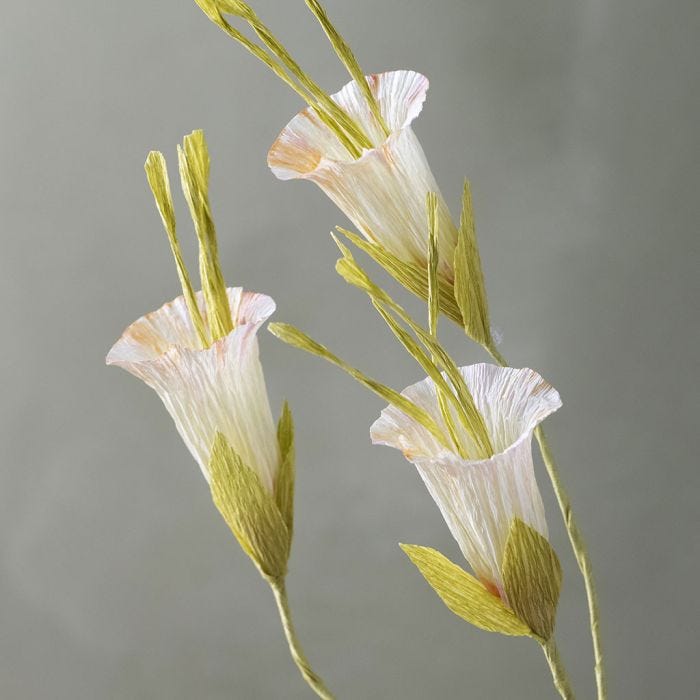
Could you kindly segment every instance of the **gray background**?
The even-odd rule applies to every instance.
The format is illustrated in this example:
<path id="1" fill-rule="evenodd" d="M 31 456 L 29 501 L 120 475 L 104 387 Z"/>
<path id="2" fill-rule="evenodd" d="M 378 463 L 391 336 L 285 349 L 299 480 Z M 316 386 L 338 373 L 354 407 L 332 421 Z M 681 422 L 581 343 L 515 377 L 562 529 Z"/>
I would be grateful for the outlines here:
<path id="1" fill-rule="evenodd" d="M 154 393 L 126 373 L 103 366 L 103 356 L 127 324 L 179 293 L 175 270 L 143 176 L 142 163 L 149 148 L 165 150 L 172 168 L 177 141 L 192 128 L 205 128 L 213 153 L 212 193 L 227 281 L 271 294 L 280 304 L 276 318 L 296 323 L 368 371 L 400 389 L 420 376 L 361 297 L 332 272 L 336 252 L 326 233 L 345 218 L 310 183 L 278 183 L 265 167 L 266 148 L 300 105 L 296 97 L 206 20 L 192 1 L 37 2 L 4 4 L 0 26 L 0 150 L 0 293 L 3 300 L 0 505 L 0 695 L 6 699 L 309 698 L 287 654 L 269 593 L 214 510 L 204 482 Z M 455 213 L 463 175 L 471 177 L 493 316 L 512 364 L 537 368 L 560 390 L 566 406 L 547 424 L 596 566 L 613 698 L 695 697 L 697 690 L 698 471 L 697 384 L 698 151 L 700 6 L 696 0 L 663 2 L 647 0 L 478 0 L 429 3 L 412 0 L 328 0 L 327 7 L 369 71 L 401 67 L 418 68 L 433 80 L 427 105 L 415 127 Z M 332 367 L 287 348 L 263 332 L 262 353 L 274 406 L 289 397 L 298 423 L 298 526 L 288 585 L 301 636 L 312 660 L 341 698 L 554 698 L 537 645 L 476 631 L 447 612 L 399 550 L 397 541 L 433 545 L 457 559 L 457 548 L 413 469 L 397 452 L 369 446 L 368 427 L 383 405 Z M 592 697 L 591 655 L 581 587 L 547 481 L 540 471 L 552 535 L 567 573 L 558 624 L 563 654 L 582 698 Z M 301 1 L 257 0 L 255 6 L 324 86 L 332 90 L 347 80 Z M 454 328 L 443 327 L 445 340 L 463 364 L 484 359 Z M 182 236 L 192 254 L 187 219 L 180 205 Z"/>

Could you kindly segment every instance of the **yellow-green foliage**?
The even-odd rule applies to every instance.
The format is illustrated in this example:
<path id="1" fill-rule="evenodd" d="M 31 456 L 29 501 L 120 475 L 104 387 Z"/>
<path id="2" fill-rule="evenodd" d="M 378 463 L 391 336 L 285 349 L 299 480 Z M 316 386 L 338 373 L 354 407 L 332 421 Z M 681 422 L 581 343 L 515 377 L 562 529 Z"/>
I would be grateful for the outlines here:
<path id="1" fill-rule="evenodd" d="M 285 577 L 291 544 L 291 535 L 273 495 L 269 493 L 254 470 L 246 466 L 221 433 L 217 433 L 212 449 L 209 466 L 212 498 L 218 510 L 244 550 L 266 577 L 276 580 Z"/>
<path id="2" fill-rule="evenodd" d="M 532 631 L 523 621 L 496 596 L 490 592 L 474 577 L 452 562 L 439 552 L 428 547 L 401 544 L 400 546 L 449 609 L 463 619 L 484 630 L 512 636 L 532 636 Z"/>
<path id="3" fill-rule="evenodd" d="M 250 6 L 240 0 L 195 0 L 199 6 L 212 21 L 253 55 L 259 59 L 311 106 L 320 118 L 334 133 L 353 158 L 358 158 L 364 149 L 372 148 L 373 144 L 360 124 L 334 102 L 328 93 L 321 88 L 301 67 Z M 316 2 L 310 6 L 326 31 L 341 59 L 351 72 L 359 70 L 359 65 L 340 35 L 334 28 L 320 4 Z M 227 22 L 223 14 L 233 15 L 246 22 L 263 45 L 253 42 Z M 369 106 L 373 113 L 379 109 L 363 77 L 358 84 L 366 98 L 369 92 Z"/>
<path id="4" fill-rule="evenodd" d="M 556 553 L 548 540 L 520 519 L 516 518 L 512 522 L 503 557 L 502 570 L 505 591 L 510 605 L 520 618 L 526 622 L 536 635 L 547 641 L 553 634 L 562 579 L 562 570 Z"/>

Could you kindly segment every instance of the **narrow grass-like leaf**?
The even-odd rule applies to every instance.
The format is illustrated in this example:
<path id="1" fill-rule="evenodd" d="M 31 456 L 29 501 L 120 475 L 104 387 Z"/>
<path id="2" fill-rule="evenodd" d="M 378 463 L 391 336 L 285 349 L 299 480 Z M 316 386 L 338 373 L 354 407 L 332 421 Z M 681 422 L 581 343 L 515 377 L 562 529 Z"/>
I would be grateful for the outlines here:
<path id="1" fill-rule="evenodd" d="M 459 617 L 484 630 L 512 636 L 531 636 L 532 632 L 526 624 L 496 596 L 491 593 L 475 578 L 434 549 L 422 546 L 401 544 L 400 546 L 449 609 Z"/>
<path id="2" fill-rule="evenodd" d="M 420 365 L 428 375 L 435 383 L 439 399 L 446 402 L 440 405 L 443 418 L 451 440 L 451 447 L 464 458 L 468 458 L 468 454 L 463 449 L 460 444 L 450 410 L 445 397 L 450 397 L 458 413 L 464 418 L 463 409 L 457 398 L 452 392 L 445 378 L 428 355 L 396 320 L 386 308 L 379 302 L 373 300 L 373 305 L 395 336 L 403 346 Z"/>
<path id="3" fill-rule="evenodd" d="M 454 257 L 454 269 L 455 273 L 454 294 L 462 316 L 465 332 L 474 340 L 487 348 L 492 345 L 492 341 L 485 284 L 474 222 L 471 192 L 469 182 L 465 181 L 458 239 Z"/>
<path id="4" fill-rule="evenodd" d="M 287 402 L 285 400 L 277 429 L 277 437 L 280 450 L 280 465 L 276 477 L 274 489 L 274 494 L 277 505 L 287 526 L 291 541 L 293 531 L 295 474 L 295 453 L 294 428 L 292 414 Z"/>
<path id="5" fill-rule="evenodd" d="M 373 301 L 391 310 L 412 330 L 424 346 L 435 358 L 439 367 L 443 368 L 452 385 L 462 410 L 458 415 L 462 422 L 467 433 L 473 441 L 475 453 L 470 457 L 475 459 L 488 458 L 494 454 L 489 434 L 484 421 L 475 404 L 467 386 L 457 366 L 440 344 L 423 328 L 412 319 L 407 312 L 384 291 L 375 284 L 356 262 L 348 248 L 335 237 L 334 238 L 344 257 L 336 263 L 336 270 L 347 282 L 366 292 Z M 466 452 L 471 452 L 466 446 L 461 445 Z"/>
<path id="6" fill-rule="evenodd" d="M 348 71 L 362 93 L 375 119 L 382 130 L 385 137 L 389 136 L 390 131 L 382 115 L 379 104 L 372 92 L 363 72 L 352 50 L 330 21 L 326 12 L 318 0 L 306 0 L 306 4 L 322 26 L 338 57 Z"/>
<path id="7" fill-rule="evenodd" d="M 219 260 L 216 232 L 208 197 L 210 158 L 203 131 L 197 129 L 184 138 L 182 147 L 178 146 L 178 156 L 182 188 L 188 204 L 199 242 L 199 266 L 203 292 L 205 299 L 213 342 L 232 332 L 233 324 L 226 287 Z"/>
<path id="8" fill-rule="evenodd" d="M 562 580 L 562 570 L 556 553 L 547 539 L 519 518 L 515 518 L 512 522 L 504 553 L 502 568 L 504 587 L 509 602 L 513 609 L 541 639 L 547 640 L 552 636 L 555 626 L 556 614 Z"/>
<path id="9" fill-rule="evenodd" d="M 409 291 L 426 302 L 428 298 L 428 286 L 424 267 L 402 261 L 377 243 L 368 241 L 356 234 L 341 227 L 336 227 L 336 230 L 372 259 L 400 284 Z M 440 278 L 439 283 L 440 308 L 442 312 L 461 327 L 463 325 L 461 313 L 454 297 L 452 284 Z"/>
<path id="10" fill-rule="evenodd" d="M 428 192 L 426 199 L 429 237 L 428 244 L 428 309 L 429 333 L 434 342 L 438 344 L 437 329 L 440 310 L 438 269 L 439 259 L 438 238 L 439 234 L 438 213 L 438 198 L 436 193 Z M 439 409 L 456 450 L 461 456 L 466 457 L 466 453 L 460 442 L 448 403 L 448 397 L 445 389 L 436 383 L 436 392 Z M 449 396 L 454 395 L 448 389 Z M 435 362 L 434 355 L 432 361 L 433 366 Z"/>
<path id="11" fill-rule="evenodd" d="M 262 47 L 252 41 L 224 19 L 222 12 L 228 12 L 220 0 L 194 0 L 209 19 L 250 53 L 264 64 L 279 78 L 292 89 L 311 107 L 315 104 L 313 97 L 289 76 L 282 64 Z"/>
<path id="12" fill-rule="evenodd" d="M 146 159 L 145 166 L 146 176 L 167 235 L 176 266 L 185 301 L 195 330 L 202 347 L 209 347 L 209 342 L 205 326 L 182 254 L 176 231 L 176 221 L 166 162 L 162 153 L 155 151 L 151 151 Z"/>
<path id="13" fill-rule="evenodd" d="M 436 340 L 439 308 L 438 265 L 439 261 L 438 244 L 438 199 L 436 193 L 430 191 L 426 197 L 426 205 L 428 220 L 428 230 L 429 234 L 428 247 L 428 295 L 429 331 L 431 336 Z"/>
<path id="14" fill-rule="evenodd" d="M 323 346 L 295 327 L 285 323 L 272 323 L 268 325 L 268 330 L 281 340 L 286 343 L 324 359 L 338 367 L 347 373 L 360 383 L 422 425 L 443 445 L 449 449 L 449 444 L 442 430 L 428 413 L 398 392 L 372 379 L 357 369 L 351 366 Z"/>
<path id="15" fill-rule="evenodd" d="M 262 61 L 290 87 L 296 91 L 316 112 L 325 124 L 331 128 L 352 157 L 358 158 L 364 148 L 371 148 L 372 144 L 360 125 L 345 112 L 301 67 L 250 6 L 241 0 L 195 0 L 209 18 L 251 53 Z M 268 51 L 252 42 L 230 25 L 223 17 L 222 13 L 230 14 L 245 20 Z"/>

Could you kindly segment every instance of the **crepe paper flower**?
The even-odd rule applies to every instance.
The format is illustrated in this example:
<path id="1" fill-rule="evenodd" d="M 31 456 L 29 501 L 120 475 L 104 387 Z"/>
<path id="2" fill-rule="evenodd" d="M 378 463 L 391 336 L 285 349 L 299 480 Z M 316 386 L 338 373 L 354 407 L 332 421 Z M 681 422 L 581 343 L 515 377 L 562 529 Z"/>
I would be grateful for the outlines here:
<path id="1" fill-rule="evenodd" d="M 349 252 L 339 243 L 344 256 L 339 262 L 341 274 L 352 284 L 366 291 L 380 314 L 409 353 L 429 371 L 431 377 L 399 394 L 370 378 L 295 327 L 281 323 L 269 324 L 268 329 L 283 341 L 332 363 L 391 404 L 372 428 L 373 441 L 398 447 L 418 468 L 461 544 L 470 562 L 478 559 L 469 555 L 473 548 L 485 550 L 487 574 L 476 579 L 433 549 L 402 544 L 404 550 L 448 607 L 456 614 L 480 628 L 508 635 L 533 637 L 542 645 L 558 687 L 564 690 L 563 697 L 572 697 L 553 637 L 562 573 L 556 554 L 544 535 L 524 520 L 528 519 L 546 533 L 543 507 L 534 477 L 530 447 L 533 426 L 561 405 L 557 393 L 532 370 L 513 370 L 487 365 L 452 370 L 452 362 L 432 334 L 419 327 L 389 296 L 362 274 Z M 478 427 L 473 421 L 452 421 L 452 431 L 447 426 L 446 415 L 460 414 L 471 403 L 477 416 L 492 433 L 485 445 L 478 445 Z M 433 356 L 432 361 L 400 325 L 405 324 Z M 492 457 L 467 459 L 464 448 L 485 452 Z M 488 558 L 498 548 L 491 571 Z M 438 372 L 435 361 L 446 367 L 445 373 Z M 440 406 L 438 388 L 446 401 Z"/>
<path id="2" fill-rule="evenodd" d="M 459 447 L 473 440 L 474 434 L 456 421 L 447 422 L 453 410 L 446 397 L 455 398 L 445 381 L 450 372 L 436 377 L 434 372 L 426 379 L 405 389 L 401 395 L 451 435 L 453 450 L 393 402 L 370 428 L 372 442 L 398 448 L 416 467 L 476 575 L 476 579 L 434 549 L 412 545 L 400 545 L 450 610 L 477 627 L 507 635 L 533 637 L 543 647 L 555 684 L 563 698 L 574 698 L 553 637 L 562 576 L 558 558 L 548 541 L 544 508 L 535 478 L 531 448 L 532 432 L 544 418 L 562 406 L 558 393 L 534 371 L 480 364 L 458 369 L 468 395 L 485 424 L 493 449 L 489 458 L 467 459 Z M 368 292 L 385 319 L 392 324 L 380 305 L 387 305 L 423 339 L 423 334 L 382 291 L 367 281 L 356 284 Z M 438 308 L 434 301 L 430 310 L 431 337 L 435 338 Z M 431 278 L 434 283 L 434 251 L 431 247 Z M 438 355 L 440 347 L 436 340 L 428 346 Z M 353 259 L 345 255 L 343 259 L 347 267 Z M 416 351 L 405 345 L 416 358 Z"/>
<path id="3" fill-rule="evenodd" d="M 318 696 L 327 700 L 333 697 L 310 665 L 301 648 L 291 620 L 285 584 L 293 527 L 294 467 L 294 434 L 291 413 L 285 403 L 277 429 L 273 420 L 259 356 L 257 332 L 276 309 L 272 298 L 238 288 L 226 288 L 218 257 L 216 234 L 208 197 L 209 153 L 202 131 L 196 131 L 186 137 L 178 152 L 181 183 L 198 236 L 202 292 L 194 293 L 176 235 L 175 216 L 165 160 L 161 153 L 151 152 L 146 162 L 146 173 L 170 243 L 184 295 L 132 323 L 108 353 L 107 364 L 120 366 L 156 390 L 211 488 L 214 503 L 241 546 L 271 586 L 292 656 L 305 680 Z"/>
<path id="4" fill-rule="evenodd" d="M 513 520 L 518 518 L 546 538 L 547 528 L 542 500 L 535 478 L 531 448 L 532 431 L 543 419 L 561 406 L 559 394 L 533 370 L 497 367 L 487 364 L 478 364 L 459 369 L 489 430 L 495 451 L 492 458 L 481 460 L 467 460 L 439 445 L 423 427 L 392 406 L 385 409 L 370 430 L 372 442 L 398 448 L 414 464 L 476 576 L 491 592 L 507 601 L 502 572 L 504 552 Z M 402 394 L 442 424 L 434 382 L 426 379 L 405 389 Z"/>
<path id="5" fill-rule="evenodd" d="M 304 0 L 331 42 L 332 47 L 353 80 L 336 95 L 328 95 L 293 58 L 249 4 L 239 0 L 195 0 L 208 18 L 271 70 L 309 105 L 292 120 L 269 151 L 268 163 L 280 179 L 309 179 L 316 182 L 358 227 L 367 240 L 356 242 L 406 288 L 427 300 L 426 271 L 428 239 L 423 210 L 426 194 L 436 192 L 438 207 L 437 220 L 441 230 L 439 277 L 441 311 L 464 328 L 468 335 L 488 349 L 492 345 L 482 273 L 470 209 L 463 212 L 459 228 L 455 226 L 411 125 L 421 110 L 428 87 L 427 77 L 408 70 L 365 76 L 353 52 L 332 23 L 319 0 Z M 250 40 L 223 17 L 229 14 L 247 23 L 260 43 Z M 354 234 L 338 229 L 350 238 Z"/>
<path id="6" fill-rule="evenodd" d="M 205 349 L 200 347 L 183 295 L 130 325 L 108 354 L 107 364 L 120 366 L 143 381 L 157 392 L 174 421 L 180 434 L 206 478 L 210 482 L 209 465 L 213 443 L 217 433 L 221 433 L 248 466 L 256 472 L 271 493 L 280 459 L 275 426 L 267 395 L 258 349 L 257 331 L 275 310 L 274 301 L 268 296 L 231 288 L 226 291 L 235 329 Z M 204 317 L 203 293 L 199 293 L 196 299 Z"/>
<path id="7" fill-rule="evenodd" d="M 445 604 L 454 614 L 480 629 L 509 636 L 531 637 L 541 645 L 551 671 L 554 685 L 564 700 L 574 700 L 574 694 L 553 635 L 561 582 L 561 568 L 555 552 L 546 539 L 516 517 L 512 522 L 504 554 L 503 574 L 505 587 L 508 592 L 508 601 L 504 601 L 476 579 L 438 551 L 427 547 L 401 544 L 402 549 Z"/>
<path id="8" fill-rule="evenodd" d="M 346 215 L 368 240 L 380 245 L 401 261 L 415 264 L 424 269 L 427 265 L 428 243 L 425 208 L 426 197 L 429 192 L 440 193 L 422 148 L 411 126 L 422 110 L 429 84 L 425 76 L 409 69 L 366 76 L 368 83 L 389 129 L 389 135 L 385 136 L 378 127 L 361 89 L 354 79 L 332 97 L 370 136 L 374 147 L 364 150 L 359 158 L 350 157 L 329 128 L 308 108 L 293 117 L 269 150 L 268 163 L 275 175 L 282 180 L 307 179 L 316 183 Z M 457 231 L 444 200 L 439 196 L 438 220 L 440 231 L 440 275 L 451 282 L 454 277 L 452 261 L 457 240 Z"/>

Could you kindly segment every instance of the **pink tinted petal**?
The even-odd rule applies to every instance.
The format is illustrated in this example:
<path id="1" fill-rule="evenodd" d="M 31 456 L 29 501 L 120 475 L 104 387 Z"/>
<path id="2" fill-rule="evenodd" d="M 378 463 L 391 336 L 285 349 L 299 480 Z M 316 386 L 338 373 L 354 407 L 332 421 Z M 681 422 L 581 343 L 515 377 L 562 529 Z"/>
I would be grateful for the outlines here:
<path id="1" fill-rule="evenodd" d="M 259 353 L 256 332 L 275 310 L 275 303 L 270 297 L 236 288 L 227 290 L 236 328 L 229 334 L 204 350 L 199 347 L 182 297 L 130 325 L 108 355 L 106 363 L 119 365 L 144 381 L 157 392 L 173 418 L 179 432 L 207 479 L 210 452 L 216 432 L 221 432 L 250 468 L 256 470 L 266 486 L 272 490 L 279 459 L 276 431 L 270 408 Z"/>
<path id="2" fill-rule="evenodd" d="M 279 179 L 303 178 L 314 181 L 346 215 L 367 239 L 380 244 L 402 260 L 424 266 L 427 259 L 427 230 L 426 197 L 429 192 L 440 193 L 421 146 L 410 125 L 421 111 L 428 87 L 428 78 L 412 71 L 395 71 L 367 77 L 392 133 L 384 138 L 356 84 L 352 81 L 333 97 L 362 126 L 376 145 L 356 160 L 351 157 L 328 127 L 324 125 L 312 110 L 306 109 L 293 118 L 270 149 L 267 162 Z M 457 237 L 457 232 L 444 199 L 439 195 L 439 237 L 440 273 L 448 279 L 453 279 L 452 264 Z"/>
<path id="3" fill-rule="evenodd" d="M 532 432 L 541 421 L 562 405 L 558 392 L 535 372 L 529 369 L 502 368 L 485 363 L 459 369 L 487 425 L 497 453 L 488 460 L 466 460 L 446 450 L 421 426 L 394 407 L 386 408 L 370 430 L 373 442 L 398 448 L 414 463 L 466 558 L 479 578 L 486 584 L 496 588 L 504 598 L 503 585 L 500 571 L 506 539 L 513 518 L 517 516 L 546 537 L 547 529 L 543 504 L 535 478 L 531 447 Z M 442 420 L 432 380 L 426 379 L 405 389 L 402 393 L 427 411 L 442 425 Z"/>

